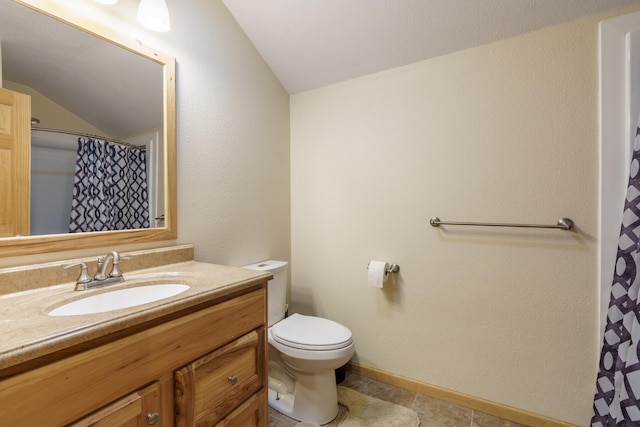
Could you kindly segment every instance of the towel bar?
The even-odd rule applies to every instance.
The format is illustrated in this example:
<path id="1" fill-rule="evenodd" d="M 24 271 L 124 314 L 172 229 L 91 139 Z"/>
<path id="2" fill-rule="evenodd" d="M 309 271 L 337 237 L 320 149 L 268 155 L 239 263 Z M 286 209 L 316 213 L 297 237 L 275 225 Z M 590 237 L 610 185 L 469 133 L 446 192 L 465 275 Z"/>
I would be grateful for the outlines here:
<path id="1" fill-rule="evenodd" d="M 436 217 L 432 217 L 429 222 L 434 227 L 438 227 L 441 225 L 451 225 L 474 226 L 510 227 L 531 228 L 545 228 L 567 230 L 571 230 L 574 226 L 574 222 L 568 218 L 560 218 L 556 225 L 536 224 L 526 224 L 504 223 L 495 223 L 473 222 L 465 222 L 443 221 Z"/>

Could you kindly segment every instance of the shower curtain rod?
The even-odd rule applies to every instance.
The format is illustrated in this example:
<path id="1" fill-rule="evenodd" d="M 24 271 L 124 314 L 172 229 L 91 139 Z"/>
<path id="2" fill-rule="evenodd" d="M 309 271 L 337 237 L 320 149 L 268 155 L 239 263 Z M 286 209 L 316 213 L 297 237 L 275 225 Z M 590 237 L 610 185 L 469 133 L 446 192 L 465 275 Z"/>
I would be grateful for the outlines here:
<path id="1" fill-rule="evenodd" d="M 146 150 L 146 147 L 143 145 L 137 145 L 122 141 L 102 136 L 70 131 L 47 128 L 35 127 L 31 126 L 31 130 L 38 130 L 46 132 L 58 133 L 71 135 L 81 137 L 85 137 L 98 139 L 105 140 L 112 143 L 142 150 Z"/>

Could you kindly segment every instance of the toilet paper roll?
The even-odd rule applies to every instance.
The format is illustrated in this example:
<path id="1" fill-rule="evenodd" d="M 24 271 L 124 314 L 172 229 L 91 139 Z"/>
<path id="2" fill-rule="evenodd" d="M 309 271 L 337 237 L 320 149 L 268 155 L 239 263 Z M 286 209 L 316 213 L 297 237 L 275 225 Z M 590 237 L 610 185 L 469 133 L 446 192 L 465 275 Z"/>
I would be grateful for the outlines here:
<path id="1" fill-rule="evenodd" d="M 383 288 L 383 283 L 387 281 L 387 276 L 386 272 L 389 267 L 387 262 L 373 260 L 369 262 L 368 269 L 368 285 L 379 288 Z"/>

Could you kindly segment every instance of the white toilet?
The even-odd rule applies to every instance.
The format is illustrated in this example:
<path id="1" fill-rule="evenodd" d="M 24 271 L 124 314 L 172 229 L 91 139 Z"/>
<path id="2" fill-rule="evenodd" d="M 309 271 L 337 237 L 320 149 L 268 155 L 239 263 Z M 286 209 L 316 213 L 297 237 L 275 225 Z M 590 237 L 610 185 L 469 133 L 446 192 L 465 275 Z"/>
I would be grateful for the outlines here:
<path id="1" fill-rule="evenodd" d="M 274 277 L 268 284 L 269 405 L 278 411 L 296 420 L 320 424 L 325 424 L 333 420 L 338 413 L 337 392 L 335 377 L 335 370 L 349 361 L 355 350 L 351 332 L 348 328 L 336 322 L 319 317 L 294 314 L 286 318 L 286 282 L 288 262 L 269 260 L 242 267 L 248 269 L 272 272 Z"/>

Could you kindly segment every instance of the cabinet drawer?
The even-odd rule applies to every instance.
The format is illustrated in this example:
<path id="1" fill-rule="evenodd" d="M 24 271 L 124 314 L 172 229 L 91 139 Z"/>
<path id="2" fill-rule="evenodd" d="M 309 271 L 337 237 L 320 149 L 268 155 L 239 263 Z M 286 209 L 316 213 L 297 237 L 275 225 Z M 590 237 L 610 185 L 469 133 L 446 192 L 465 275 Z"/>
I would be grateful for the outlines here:
<path id="1" fill-rule="evenodd" d="M 176 425 L 180 427 L 203 426 L 212 426 L 262 387 L 264 380 L 264 327 L 251 332 L 223 347 L 195 361 L 175 372 Z"/>
<path id="2" fill-rule="evenodd" d="M 259 427 L 267 425 L 267 413 L 264 409 L 267 405 L 262 405 L 262 400 L 266 398 L 266 393 L 263 388 L 261 391 L 251 396 L 241 405 L 215 426 L 216 427 Z"/>

